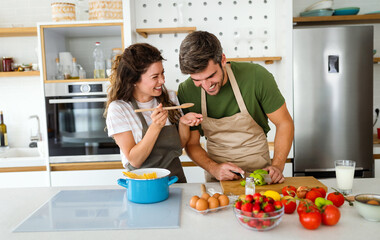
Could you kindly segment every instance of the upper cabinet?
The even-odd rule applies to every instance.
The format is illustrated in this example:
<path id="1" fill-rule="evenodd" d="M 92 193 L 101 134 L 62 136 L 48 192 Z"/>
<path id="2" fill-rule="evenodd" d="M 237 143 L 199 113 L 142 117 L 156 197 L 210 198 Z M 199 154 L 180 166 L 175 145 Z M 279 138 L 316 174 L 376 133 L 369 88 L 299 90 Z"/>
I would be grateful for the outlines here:
<path id="1" fill-rule="evenodd" d="M 90 22 L 56 23 L 38 24 L 40 46 L 41 46 L 43 79 L 46 84 L 47 83 L 62 81 L 103 81 L 107 79 L 94 79 L 94 66 L 93 53 L 95 46 L 95 42 L 101 42 L 101 46 L 105 59 L 110 57 L 113 48 L 124 48 L 123 29 L 123 21 L 106 21 L 102 22 Z M 60 63 L 64 67 L 74 58 L 76 58 L 76 62 L 86 71 L 86 79 L 60 80 L 55 80 L 56 64 L 56 58 L 60 58 Z"/>

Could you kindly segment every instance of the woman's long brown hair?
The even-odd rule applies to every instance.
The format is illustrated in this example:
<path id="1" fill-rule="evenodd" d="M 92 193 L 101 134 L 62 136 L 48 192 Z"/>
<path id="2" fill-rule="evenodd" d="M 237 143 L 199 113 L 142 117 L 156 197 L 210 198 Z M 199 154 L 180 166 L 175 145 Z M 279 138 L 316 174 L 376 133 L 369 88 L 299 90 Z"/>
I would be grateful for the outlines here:
<path id="1" fill-rule="evenodd" d="M 141 75 L 145 73 L 152 64 L 164 60 L 159 50 L 153 46 L 146 43 L 136 43 L 125 49 L 122 55 L 117 56 L 113 64 L 112 71 L 110 78 L 110 85 L 108 89 L 108 98 L 105 109 L 104 116 L 105 118 L 107 115 L 108 107 L 112 101 L 121 100 L 128 102 L 133 98 L 134 85 L 141 79 Z M 166 87 L 162 84 L 162 94 L 156 98 L 160 104 L 161 102 L 164 107 L 176 105 L 170 100 Z M 168 114 L 169 121 L 173 124 L 178 124 L 179 119 L 181 116 L 179 109 L 169 111 Z"/>

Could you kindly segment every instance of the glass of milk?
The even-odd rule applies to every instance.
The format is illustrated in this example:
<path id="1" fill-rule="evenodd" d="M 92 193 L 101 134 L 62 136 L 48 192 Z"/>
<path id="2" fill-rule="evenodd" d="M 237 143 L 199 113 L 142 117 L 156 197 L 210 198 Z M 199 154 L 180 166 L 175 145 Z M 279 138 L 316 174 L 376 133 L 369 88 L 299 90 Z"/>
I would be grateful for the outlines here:
<path id="1" fill-rule="evenodd" d="M 338 189 L 344 194 L 350 194 L 352 193 L 352 189 L 354 176 L 356 162 L 351 160 L 336 160 L 335 163 L 335 169 Z"/>

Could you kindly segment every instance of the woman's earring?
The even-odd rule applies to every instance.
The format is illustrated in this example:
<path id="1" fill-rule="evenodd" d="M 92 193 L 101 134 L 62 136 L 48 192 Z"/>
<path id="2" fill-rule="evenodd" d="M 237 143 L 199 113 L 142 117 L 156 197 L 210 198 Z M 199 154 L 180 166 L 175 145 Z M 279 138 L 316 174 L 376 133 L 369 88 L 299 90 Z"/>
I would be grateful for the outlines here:
<path id="1" fill-rule="evenodd" d="M 136 84 L 134 84 L 134 87 L 136 87 Z"/>

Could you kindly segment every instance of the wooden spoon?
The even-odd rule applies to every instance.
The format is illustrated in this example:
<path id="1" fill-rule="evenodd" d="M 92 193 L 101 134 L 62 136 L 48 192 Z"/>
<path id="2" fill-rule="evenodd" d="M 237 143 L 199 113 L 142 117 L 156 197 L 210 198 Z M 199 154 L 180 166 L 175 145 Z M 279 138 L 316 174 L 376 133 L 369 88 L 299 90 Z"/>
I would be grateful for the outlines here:
<path id="1" fill-rule="evenodd" d="M 194 103 L 185 103 L 178 106 L 164 107 L 162 108 L 165 110 L 169 110 L 188 108 L 194 106 Z M 136 109 L 133 111 L 138 112 L 152 111 L 156 109 L 157 108 L 151 108 L 147 109 Z"/>

